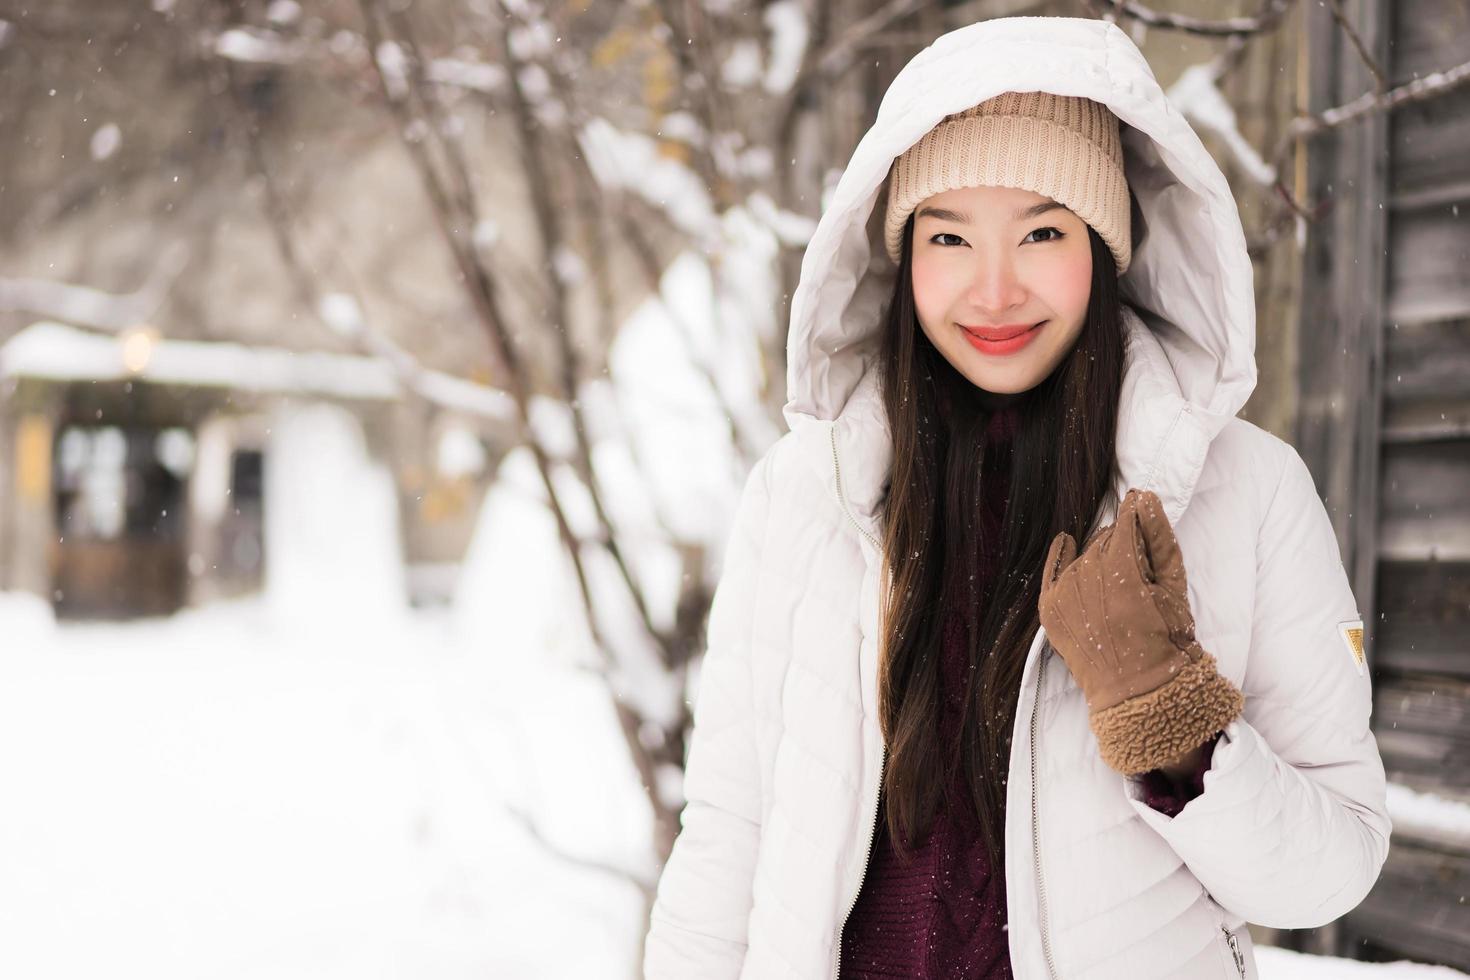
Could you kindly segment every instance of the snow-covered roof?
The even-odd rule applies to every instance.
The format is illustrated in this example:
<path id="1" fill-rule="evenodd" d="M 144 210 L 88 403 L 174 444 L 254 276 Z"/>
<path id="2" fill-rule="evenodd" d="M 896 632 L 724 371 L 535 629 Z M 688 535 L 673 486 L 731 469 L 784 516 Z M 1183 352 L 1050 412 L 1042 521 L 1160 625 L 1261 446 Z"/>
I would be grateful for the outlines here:
<path id="1" fill-rule="evenodd" d="M 63 381 L 136 381 L 280 393 L 313 394 L 342 398 L 384 400 L 399 398 L 402 390 L 390 365 L 383 358 L 329 353 L 299 353 L 279 348 L 255 347 L 231 343 L 99 335 L 59 323 L 42 321 L 25 328 L 0 347 L 0 376 L 42 378 Z"/>

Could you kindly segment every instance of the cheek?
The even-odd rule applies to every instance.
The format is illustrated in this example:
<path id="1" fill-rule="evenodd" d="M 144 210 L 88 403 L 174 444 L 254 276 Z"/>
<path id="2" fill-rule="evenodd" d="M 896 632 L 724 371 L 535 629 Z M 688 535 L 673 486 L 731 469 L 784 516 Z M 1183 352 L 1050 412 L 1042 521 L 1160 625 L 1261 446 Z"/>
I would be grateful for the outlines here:
<path id="1" fill-rule="evenodd" d="M 1058 268 L 1054 270 L 1055 276 L 1051 279 L 1053 295 L 1052 305 L 1060 311 L 1064 311 L 1073 316 L 1082 316 L 1085 312 L 1090 298 L 1092 271 L 1092 259 L 1090 251 L 1083 250 L 1078 253 L 1067 257 Z"/>
<path id="2" fill-rule="evenodd" d="M 927 324 L 941 316 L 949 304 L 950 285 L 942 269 L 931 263 L 916 263 L 912 267 L 912 284 L 916 309 L 922 321 Z"/>

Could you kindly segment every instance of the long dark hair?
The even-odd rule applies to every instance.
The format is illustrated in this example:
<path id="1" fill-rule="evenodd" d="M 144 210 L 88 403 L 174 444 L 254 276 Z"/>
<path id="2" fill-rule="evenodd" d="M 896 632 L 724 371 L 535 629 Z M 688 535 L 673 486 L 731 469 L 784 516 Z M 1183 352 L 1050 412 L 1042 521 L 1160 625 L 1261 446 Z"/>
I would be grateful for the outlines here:
<path id="1" fill-rule="evenodd" d="M 1089 225 L 1093 272 L 1087 317 L 1072 349 L 1045 380 L 1012 400 L 1019 414 L 1011 446 L 1010 493 L 999 542 L 982 542 L 987 427 L 992 413 L 977 399 L 977 390 L 928 340 L 917 320 L 911 278 L 913 215 L 904 231 L 899 271 L 887 313 L 880 364 L 884 402 L 893 437 L 893 465 L 883 505 L 883 546 L 890 584 L 882 611 L 879 707 L 888 760 L 883 781 L 887 829 L 905 859 L 926 835 L 954 766 L 960 766 L 993 867 L 1001 867 L 1010 743 L 1024 661 L 1036 629 L 1041 567 L 1051 540 L 1060 530 L 1070 532 L 1080 544 L 1116 478 L 1115 439 L 1124 360 L 1116 265 L 1109 248 Z M 942 629 L 946 616 L 959 616 L 969 654 L 959 744 L 942 744 L 939 720 Z M 981 574 L 982 546 L 1002 556 L 992 575 Z"/>

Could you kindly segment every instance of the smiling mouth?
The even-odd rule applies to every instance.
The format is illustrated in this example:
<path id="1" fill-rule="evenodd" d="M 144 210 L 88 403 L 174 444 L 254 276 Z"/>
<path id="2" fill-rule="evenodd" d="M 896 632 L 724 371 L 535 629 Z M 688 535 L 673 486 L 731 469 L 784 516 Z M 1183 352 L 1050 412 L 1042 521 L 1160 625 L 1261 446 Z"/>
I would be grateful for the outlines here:
<path id="1" fill-rule="evenodd" d="M 960 328 L 973 337 L 986 341 L 997 342 L 1014 338 L 1035 329 L 1047 321 L 1040 321 L 1029 326 L 1013 328 L 997 329 L 986 329 L 972 328 L 959 323 Z"/>

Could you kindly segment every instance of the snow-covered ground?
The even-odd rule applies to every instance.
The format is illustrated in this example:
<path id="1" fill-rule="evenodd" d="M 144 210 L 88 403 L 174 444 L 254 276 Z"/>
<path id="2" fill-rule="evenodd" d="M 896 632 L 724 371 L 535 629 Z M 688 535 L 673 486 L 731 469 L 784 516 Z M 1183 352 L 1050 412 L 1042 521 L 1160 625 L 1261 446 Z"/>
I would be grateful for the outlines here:
<path id="1" fill-rule="evenodd" d="M 1272 947 L 1256 947 L 1256 953 L 1262 980 L 1459 980 L 1467 975 L 1449 968 L 1402 961 L 1383 964 L 1364 963 L 1333 957 L 1312 956 Z"/>
<path id="2" fill-rule="evenodd" d="M 515 656 L 454 648 L 442 617 L 418 614 L 363 630 L 347 614 L 315 631 L 284 628 L 261 602 L 242 602 L 137 625 L 66 628 L 21 646 L 6 644 L 0 672 L 0 977 L 29 978 L 629 977 L 643 909 L 636 889 L 604 873 L 568 865 L 534 841 L 510 810 L 524 810 L 565 851 L 649 872 L 648 815 L 598 684 L 586 673 L 540 669 Z"/>
<path id="3" fill-rule="evenodd" d="M 356 423 L 336 409 L 307 405 L 284 410 L 272 422 L 266 585 L 261 596 L 151 621 L 57 627 L 40 599 L 0 594 L 0 956 L 0 978 L 281 978 L 630 977 L 645 915 L 639 888 L 615 874 L 566 860 L 561 852 L 653 877 L 648 807 L 618 733 L 602 681 L 576 666 L 582 646 L 564 592 L 557 588 L 555 530 L 528 522 L 523 487 L 509 477 L 487 498 L 470 565 L 477 570 L 460 612 L 411 610 L 405 602 L 392 484 L 366 451 Z"/>

